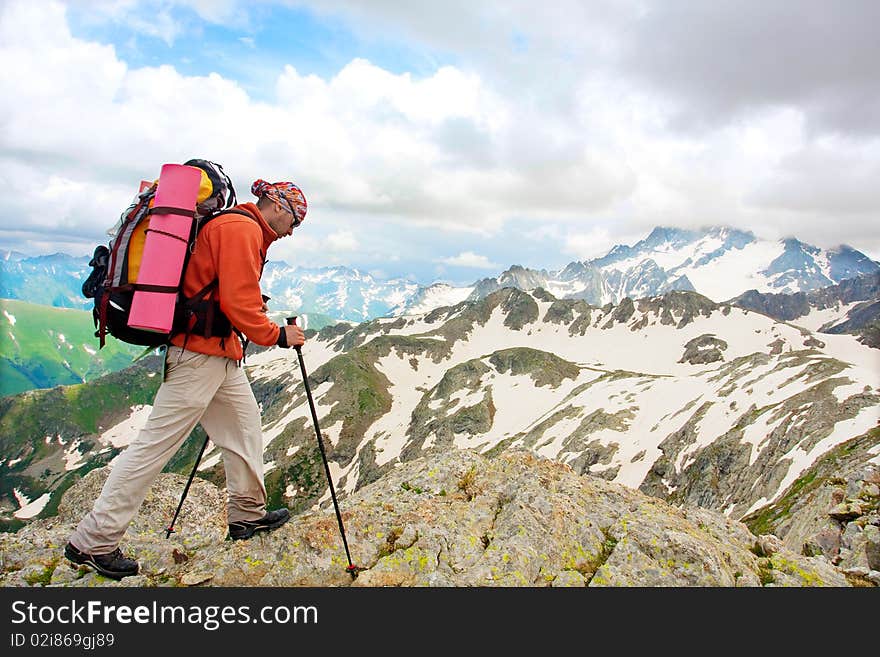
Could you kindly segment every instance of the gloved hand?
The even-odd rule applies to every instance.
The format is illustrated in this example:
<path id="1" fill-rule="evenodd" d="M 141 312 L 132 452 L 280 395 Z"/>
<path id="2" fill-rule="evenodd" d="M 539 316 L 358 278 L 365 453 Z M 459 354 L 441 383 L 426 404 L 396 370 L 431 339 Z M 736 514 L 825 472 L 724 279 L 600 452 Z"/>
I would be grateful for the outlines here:
<path id="1" fill-rule="evenodd" d="M 285 348 L 295 347 L 304 345 L 305 337 L 301 327 L 294 325 L 287 325 L 285 326 L 279 326 L 280 332 L 278 340 L 276 344 L 280 347 Z"/>

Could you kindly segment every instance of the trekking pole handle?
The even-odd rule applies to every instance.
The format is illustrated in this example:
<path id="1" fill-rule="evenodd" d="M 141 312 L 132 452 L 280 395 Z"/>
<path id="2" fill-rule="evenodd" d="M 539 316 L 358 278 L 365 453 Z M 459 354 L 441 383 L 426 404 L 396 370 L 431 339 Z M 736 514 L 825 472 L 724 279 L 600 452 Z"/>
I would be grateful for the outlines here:
<path id="1" fill-rule="evenodd" d="M 286 323 L 287 325 L 296 326 L 297 316 L 291 316 L 286 318 Z M 297 344 L 294 348 L 299 352 L 301 352 L 301 346 Z"/>

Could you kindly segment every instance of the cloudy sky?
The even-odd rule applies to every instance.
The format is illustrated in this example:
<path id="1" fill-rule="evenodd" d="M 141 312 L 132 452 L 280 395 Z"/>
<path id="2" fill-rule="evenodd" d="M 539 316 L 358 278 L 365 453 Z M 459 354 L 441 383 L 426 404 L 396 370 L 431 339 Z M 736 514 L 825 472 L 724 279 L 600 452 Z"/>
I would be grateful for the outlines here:
<path id="1" fill-rule="evenodd" d="M 255 177 L 299 183 L 311 205 L 306 224 L 270 249 L 269 258 L 309 267 L 344 264 L 382 276 L 466 284 L 517 264 L 554 270 L 573 260 L 602 256 L 614 244 L 634 244 L 657 225 L 687 227 L 730 225 L 769 239 L 793 236 L 824 248 L 846 243 L 880 260 L 880 84 L 878 80 L 880 3 L 873 0 L 576 0 L 316 1 L 190 0 L 1 0 L 0 13 L 0 249 L 88 255 L 128 203 L 141 179 L 157 178 L 161 164 L 200 157 L 223 163 L 243 201 Z"/>

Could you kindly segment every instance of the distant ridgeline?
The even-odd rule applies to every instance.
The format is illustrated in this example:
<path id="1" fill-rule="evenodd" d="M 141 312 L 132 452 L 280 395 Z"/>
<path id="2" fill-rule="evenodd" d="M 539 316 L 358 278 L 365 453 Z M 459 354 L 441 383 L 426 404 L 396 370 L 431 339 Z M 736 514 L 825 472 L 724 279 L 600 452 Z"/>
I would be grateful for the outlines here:
<path id="1" fill-rule="evenodd" d="M 330 267 L 313 269 L 292 267 L 283 262 L 268 261 L 261 282 L 264 292 L 271 297 L 270 309 L 280 312 L 309 313 L 314 327 L 334 321 L 360 322 L 384 315 L 414 294 L 419 286 L 403 279 L 378 281 L 368 274 L 344 267 Z M 27 257 L 20 254 L 0 252 L 0 297 L 55 307 L 85 309 L 92 308 L 92 302 L 81 295 L 81 285 L 91 271 L 87 258 L 56 254 L 49 256 Z"/>
<path id="2" fill-rule="evenodd" d="M 478 300 L 509 286 L 526 291 L 544 289 L 560 299 L 581 299 L 595 306 L 660 295 L 672 291 L 696 291 L 716 302 L 729 301 L 784 321 L 796 320 L 819 332 L 857 333 L 866 344 L 880 345 L 878 280 L 880 265 L 849 246 L 825 251 L 794 239 L 771 242 L 757 239 L 752 233 L 719 227 L 693 231 L 658 227 L 634 246 L 617 245 L 603 258 L 573 262 L 558 271 L 534 270 L 515 265 L 497 277 L 482 279 L 462 288 L 440 283 L 423 286 L 401 279 L 379 281 L 366 273 L 344 267 L 294 268 L 283 262 L 267 262 L 261 285 L 271 297 L 272 318 L 308 313 L 310 327 L 317 329 L 337 321 L 357 323 L 381 317 L 419 314 L 466 300 Z M 71 314 L 61 332 L 69 341 L 63 348 L 23 347 L 28 341 L 8 316 L 9 331 L 0 332 L 0 340 L 11 340 L 3 352 L 1 394 L 88 380 L 96 374 L 117 370 L 131 351 L 124 344 L 90 364 L 81 360 L 95 344 L 85 335 L 91 321 Z M 0 297 L 59 308 L 90 309 L 90 301 L 82 297 L 80 287 L 89 270 L 87 258 L 59 254 L 31 257 L 11 252 L 0 252 Z M 39 335 L 51 337 L 57 317 L 48 317 L 40 327 L 39 309 L 6 308 L 23 323 L 27 315 L 35 318 Z M 69 354 L 73 343 L 78 354 Z M 71 339 L 83 334 L 84 340 Z"/>
<path id="3" fill-rule="evenodd" d="M 582 299 L 593 305 L 617 304 L 624 298 L 638 299 L 677 290 L 697 292 L 719 303 L 753 290 L 761 293 L 792 294 L 820 289 L 862 276 L 880 272 L 880 264 L 847 245 L 826 251 L 792 238 L 775 242 L 759 239 L 749 232 L 723 227 L 696 230 L 657 228 L 634 246 L 617 245 L 601 258 L 572 262 L 557 271 L 537 270 L 515 265 L 496 277 L 484 278 L 462 288 L 440 283 L 422 286 L 405 279 L 378 280 L 368 273 L 346 267 L 300 268 L 276 261 L 267 262 L 262 281 L 263 290 L 272 297 L 272 310 L 326 315 L 328 319 L 358 323 L 379 317 L 426 312 L 438 307 L 481 298 L 506 286 L 528 291 L 542 287 L 558 298 Z M 59 307 L 88 308 L 80 293 L 80 285 L 88 273 L 87 258 L 76 258 L 62 254 L 34 257 L 0 251 L 0 297 Z"/>

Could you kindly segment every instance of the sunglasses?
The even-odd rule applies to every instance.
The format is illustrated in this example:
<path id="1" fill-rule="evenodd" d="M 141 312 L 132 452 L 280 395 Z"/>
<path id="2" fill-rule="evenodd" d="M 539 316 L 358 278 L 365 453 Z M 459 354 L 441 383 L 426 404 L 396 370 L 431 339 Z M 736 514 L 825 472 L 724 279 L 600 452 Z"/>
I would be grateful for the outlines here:
<path id="1" fill-rule="evenodd" d="M 285 197 L 283 197 L 287 206 L 287 210 L 290 212 L 294 219 L 293 221 L 292 228 L 296 228 L 302 223 L 302 219 L 297 216 L 295 209 L 291 201 Z"/>

